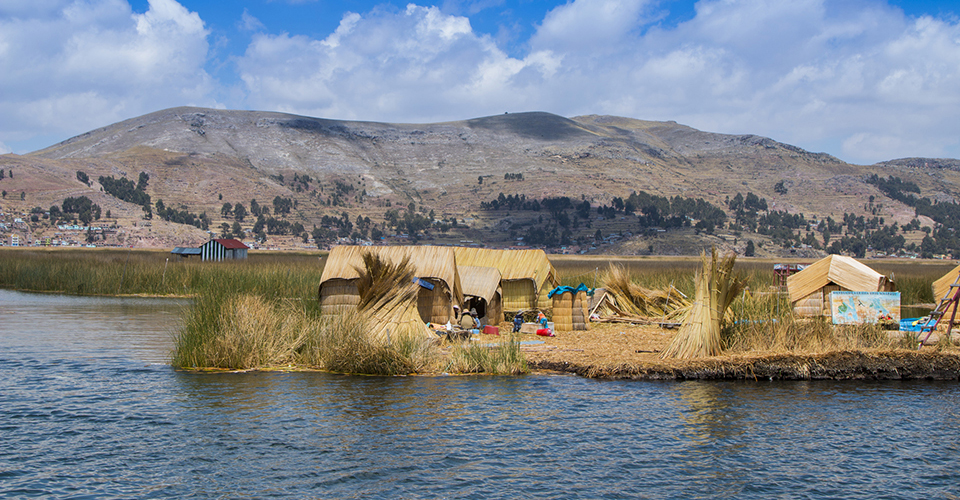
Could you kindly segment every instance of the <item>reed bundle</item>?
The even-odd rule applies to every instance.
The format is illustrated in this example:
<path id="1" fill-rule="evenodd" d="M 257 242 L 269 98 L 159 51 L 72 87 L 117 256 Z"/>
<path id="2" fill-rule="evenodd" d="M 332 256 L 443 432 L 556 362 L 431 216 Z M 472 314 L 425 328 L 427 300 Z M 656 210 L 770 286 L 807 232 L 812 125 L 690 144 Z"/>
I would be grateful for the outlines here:
<path id="1" fill-rule="evenodd" d="M 586 292 L 581 291 L 577 292 L 567 292 L 555 294 L 552 300 L 552 316 L 555 331 L 583 331 L 588 330 L 588 324 L 586 321 L 588 314 L 588 307 L 589 303 Z"/>
<path id="2" fill-rule="evenodd" d="M 360 315 L 372 317 L 371 333 L 375 339 L 389 343 L 391 334 L 395 336 L 425 335 L 426 327 L 420 316 L 417 306 L 419 286 L 413 280 L 415 271 L 409 257 L 405 257 L 399 262 L 395 264 L 377 254 L 371 253 L 363 253 L 363 268 L 356 267 L 358 276 L 356 283 L 359 299 L 356 307 Z"/>
<path id="3" fill-rule="evenodd" d="M 616 297 L 616 308 L 618 313 L 623 316 L 641 319 L 657 318 L 672 319 L 684 314 L 690 305 L 689 301 L 681 292 L 671 285 L 667 290 L 648 289 L 636 283 L 631 274 L 622 264 L 611 264 L 604 278 L 604 288 Z"/>
<path id="4" fill-rule="evenodd" d="M 677 333 L 660 357 L 686 359 L 719 355 L 721 351 L 721 322 L 729 306 L 745 287 L 745 282 L 740 275 L 733 272 L 736 257 L 733 253 L 719 261 L 716 249 L 712 247 L 710 259 L 705 252 L 701 254 L 702 265 L 695 278 L 696 286 L 695 300 Z"/>

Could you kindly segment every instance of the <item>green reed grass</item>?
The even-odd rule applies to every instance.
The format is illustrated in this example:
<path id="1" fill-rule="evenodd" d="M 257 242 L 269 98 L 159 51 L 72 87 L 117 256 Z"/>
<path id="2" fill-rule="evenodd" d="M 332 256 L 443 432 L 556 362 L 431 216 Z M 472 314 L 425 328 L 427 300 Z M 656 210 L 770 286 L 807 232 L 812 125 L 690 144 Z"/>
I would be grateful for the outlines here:
<path id="1" fill-rule="evenodd" d="M 731 305 L 722 337 L 724 352 L 728 354 L 745 353 L 775 353 L 800 352 L 815 353 L 832 351 L 900 347 L 900 338 L 888 336 L 883 324 L 833 325 L 829 319 L 803 319 L 795 317 L 788 297 L 785 293 L 768 292 L 764 293 L 744 293 Z"/>
<path id="2" fill-rule="evenodd" d="M 418 332 L 397 332 L 385 343 L 375 338 L 370 327 L 368 318 L 358 314 L 326 316 L 320 319 L 318 335 L 307 338 L 298 355 L 298 362 L 303 365 L 314 366 L 325 370 L 342 373 L 384 375 L 398 375 L 423 372 L 435 365 L 437 354 L 436 342 Z"/>
<path id="3" fill-rule="evenodd" d="M 214 299 L 212 293 L 199 298 L 188 314 L 183 328 L 177 338 L 173 365 L 179 368 L 213 368 L 246 369 L 275 366 L 292 363 L 307 338 L 318 335 L 317 322 L 311 321 L 307 313 L 293 302 L 270 303 L 258 296 L 221 294 Z"/>
<path id="4" fill-rule="evenodd" d="M 454 344 L 452 348 L 447 371 L 459 373 L 483 373 L 499 375 L 515 375 L 528 373 L 529 369 L 527 361 L 521 350 L 518 336 L 513 334 L 502 336 L 499 342 L 494 348 L 474 342 L 466 342 Z"/>
<path id="5" fill-rule="evenodd" d="M 5 250 L 0 253 L 0 286 L 22 290 L 55 292 L 85 295 L 136 295 L 181 296 L 198 295 L 224 289 L 239 293 L 252 293 L 269 298 L 276 297 L 315 298 L 322 270 L 322 263 L 317 255 L 257 255 L 241 261 L 210 262 L 172 257 L 164 252 L 137 250 Z"/>
<path id="6" fill-rule="evenodd" d="M 198 296 L 188 312 L 176 341 L 172 366 L 184 369 L 214 368 L 227 369 L 255 369 L 290 365 L 303 366 L 341 373 L 384 375 L 418 373 L 431 366 L 436 356 L 436 348 L 431 339 L 421 336 L 397 334 L 386 343 L 376 340 L 365 318 L 360 315 L 320 316 L 316 308 L 310 308 L 297 301 L 283 300 L 268 301 L 259 296 L 234 294 L 226 292 L 211 292 Z"/>

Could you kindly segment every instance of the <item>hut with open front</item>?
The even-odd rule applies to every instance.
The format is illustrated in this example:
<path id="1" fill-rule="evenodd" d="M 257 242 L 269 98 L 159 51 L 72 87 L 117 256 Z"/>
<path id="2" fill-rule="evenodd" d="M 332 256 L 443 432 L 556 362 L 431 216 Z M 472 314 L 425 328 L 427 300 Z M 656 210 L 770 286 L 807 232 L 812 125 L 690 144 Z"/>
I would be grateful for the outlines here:
<path id="1" fill-rule="evenodd" d="M 895 291 L 895 284 L 880 273 L 850 257 L 835 255 L 831 255 L 820 260 L 787 278 L 787 289 L 795 312 L 798 316 L 811 317 L 830 316 L 830 292 L 839 291 L 871 292 L 884 291 Z"/>
<path id="2" fill-rule="evenodd" d="M 318 292 L 321 310 L 324 314 L 355 311 L 359 298 L 356 282 L 358 276 L 357 269 L 363 266 L 362 256 L 364 252 L 374 253 L 394 263 L 408 257 L 416 270 L 418 286 L 417 305 L 422 321 L 442 324 L 454 320 L 453 306 L 463 304 L 463 292 L 453 249 L 448 247 L 414 246 L 374 247 L 352 246 L 337 246 L 332 249 L 323 270 Z"/>
<path id="3" fill-rule="evenodd" d="M 461 281 L 464 295 L 464 311 L 475 309 L 482 324 L 488 324 L 497 325 L 503 320 L 502 303 L 501 274 L 496 267 L 458 266 Z"/>
<path id="4" fill-rule="evenodd" d="M 559 284 L 556 271 L 543 250 L 504 250 L 455 247 L 457 264 L 461 266 L 495 267 L 501 272 L 503 312 L 511 316 L 519 311 L 539 309 L 549 309 L 553 303 L 547 296 L 548 292 Z"/>

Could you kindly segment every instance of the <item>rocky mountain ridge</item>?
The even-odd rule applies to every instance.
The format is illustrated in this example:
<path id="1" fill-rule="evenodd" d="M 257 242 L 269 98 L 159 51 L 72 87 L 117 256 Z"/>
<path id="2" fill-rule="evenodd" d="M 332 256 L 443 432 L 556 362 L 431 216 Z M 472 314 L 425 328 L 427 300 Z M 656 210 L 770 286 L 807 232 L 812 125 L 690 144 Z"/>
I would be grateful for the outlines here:
<path id="1" fill-rule="evenodd" d="M 883 216 L 904 226 L 916 217 L 911 207 L 884 197 L 877 187 L 865 181 L 871 175 L 900 177 L 919 186 L 924 196 L 940 201 L 955 201 L 960 183 L 960 161 L 948 159 L 899 159 L 867 166 L 849 164 L 825 153 L 814 153 L 764 137 L 703 132 L 680 124 L 595 115 L 567 118 L 543 112 L 517 113 L 435 124 L 395 124 L 324 119 L 269 112 L 220 110 L 186 107 L 167 109 L 91 131 L 28 155 L 0 156 L 0 167 L 21 174 L 0 181 L 0 186 L 9 193 L 24 193 L 24 199 L 5 197 L 0 204 L 9 211 L 51 206 L 70 196 L 87 196 L 107 208 L 129 231 L 135 222 L 143 223 L 141 209 L 103 193 L 95 180 L 100 176 L 136 178 L 143 171 L 151 180 L 146 193 L 184 211 L 209 214 L 213 228 L 236 221 L 221 212 L 223 203 L 269 202 L 277 197 L 295 200 L 296 208 L 284 217 L 301 222 L 308 230 L 327 216 L 370 217 L 376 224 L 390 211 L 412 204 L 419 214 L 433 212 L 435 221 L 457 219 L 462 225 L 454 237 L 508 245 L 507 229 L 531 221 L 501 213 L 488 213 L 479 206 L 503 193 L 533 199 L 565 196 L 598 208 L 637 191 L 668 197 L 701 198 L 726 210 L 729 198 L 753 192 L 769 202 L 769 209 L 804 215 L 809 219 L 838 218 L 847 213 L 877 215 L 876 202 Z M 138 241 L 164 246 L 176 239 L 208 238 L 206 232 L 177 230 L 165 237 L 167 222 L 152 220 L 150 231 L 159 235 L 151 239 L 136 230 Z M 675 251 L 687 252 L 706 236 L 697 234 Z M 606 229 L 622 233 L 636 233 L 628 223 Z M 86 173 L 93 181 L 83 185 L 76 180 L 77 170 Z"/>

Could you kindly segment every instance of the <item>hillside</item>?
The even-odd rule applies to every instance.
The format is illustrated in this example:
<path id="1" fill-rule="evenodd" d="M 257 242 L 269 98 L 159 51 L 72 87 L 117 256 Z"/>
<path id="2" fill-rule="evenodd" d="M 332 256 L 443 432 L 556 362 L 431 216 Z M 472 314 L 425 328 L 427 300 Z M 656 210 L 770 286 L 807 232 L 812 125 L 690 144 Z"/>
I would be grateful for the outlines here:
<path id="1" fill-rule="evenodd" d="M 739 222 L 728 200 L 751 193 L 764 199 L 767 208 L 752 215 L 755 221 L 770 211 L 804 215 L 804 225 L 830 217 L 839 223 L 846 214 L 884 218 L 884 224 L 908 225 L 916 216 L 913 206 L 886 196 L 869 176 L 896 177 L 919 188 L 917 195 L 938 202 L 954 202 L 960 185 L 960 161 L 945 159 L 901 159 L 868 166 L 847 164 L 827 154 L 809 152 L 765 137 L 708 133 L 675 123 L 593 115 L 568 118 L 540 112 L 509 114 L 437 124 L 395 124 L 331 120 L 268 112 L 171 108 L 97 129 L 28 155 L 0 156 L 0 170 L 14 173 L 0 180 L 0 188 L 7 192 L 0 204 L 6 213 L 22 213 L 38 207 L 45 211 L 71 197 L 87 197 L 111 215 L 98 226 L 118 226 L 98 241 L 160 247 L 195 244 L 209 237 L 206 231 L 154 217 L 148 221 L 142 208 L 102 191 L 100 176 L 136 181 L 142 171 L 150 179 L 143 191 L 166 208 L 206 218 L 210 230 L 220 235 L 222 224 L 238 222 L 243 230 L 254 231 L 255 215 L 238 219 L 223 204 L 250 206 L 251 199 L 270 210 L 263 221 L 275 220 L 271 228 L 261 227 L 267 245 L 310 246 L 288 226 L 300 223 L 309 234 L 317 225 L 320 239 L 331 240 L 331 232 L 393 234 L 399 230 L 436 243 L 474 242 L 504 247 L 540 229 L 555 236 L 543 240 L 552 246 L 575 246 L 580 250 L 633 253 L 694 253 L 704 245 L 714 244 L 742 250 L 748 238 L 758 242 L 758 254 L 798 251 L 781 236 L 773 238 L 748 220 Z M 599 213 L 597 208 L 618 206 L 634 192 L 703 201 L 727 212 L 726 224 L 663 230 L 666 221 L 637 224 L 642 206 Z M 530 200 L 569 196 L 570 205 L 559 211 L 489 208 L 500 194 Z M 49 237 L 61 231 L 43 227 L 41 214 L 30 234 Z M 903 234 L 907 241 L 919 243 L 924 234 L 919 226 Z M 921 226 L 934 226 L 930 218 L 920 217 Z M 89 177 L 87 184 L 78 180 L 78 171 Z M 590 211 L 573 210 L 587 201 Z"/>

